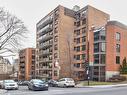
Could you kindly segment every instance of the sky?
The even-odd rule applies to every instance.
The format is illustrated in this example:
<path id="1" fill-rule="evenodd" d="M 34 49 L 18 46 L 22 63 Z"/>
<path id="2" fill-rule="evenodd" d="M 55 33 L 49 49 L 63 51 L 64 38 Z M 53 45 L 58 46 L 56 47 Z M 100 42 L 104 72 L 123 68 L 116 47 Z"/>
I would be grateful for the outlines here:
<path id="1" fill-rule="evenodd" d="M 24 42 L 23 48 L 30 47 L 36 47 L 36 23 L 42 18 L 59 5 L 65 6 L 66 7 L 72 9 L 74 5 L 78 5 L 81 8 L 87 5 L 90 5 L 109 14 L 110 14 L 111 21 L 112 20 L 117 20 L 125 24 L 127 24 L 127 10 L 126 12 L 127 6 L 127 0 L 0 0 L 0 7 L 4 7 L 4 9 L 9 11 L 11 13 L 15 15 L 24 22 L 24 23 L 27 27 L 29 31 L 29 35 L 28 36 L 27 41 Z"/>

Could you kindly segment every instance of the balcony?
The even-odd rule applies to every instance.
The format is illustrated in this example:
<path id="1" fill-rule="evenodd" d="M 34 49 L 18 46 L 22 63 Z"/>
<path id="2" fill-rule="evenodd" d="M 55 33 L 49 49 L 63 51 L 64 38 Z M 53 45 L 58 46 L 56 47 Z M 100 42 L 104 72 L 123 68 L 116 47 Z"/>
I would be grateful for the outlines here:
<path id="1" fill-rule="evenodd" d="M 49 34 L 45 35 L 39 38 L 38 41 L 40 42 L 44 42 L 49 40 L 53 38 L 53 36 Z"/>
<path id="2" fill-rule="evenodd" d="M 38 55 L 48 55 L 52 54 L 52 49 L 46 49 L 48 50 L 44 50 Z"/>
<path id="3" fill-rule="evenodd" d="M 25 64 L 19 64 L 20 67 L 25 67 Z"/>
<path id="4" fill-rule="evenodd" d="M 43 28 L 38 32 L 40 37 L 41 36 L 42 36 L 47 33 L 53 30 L 53 26 L 49 24 Z"/>
<path id="5" fill-rule="evenodd" d="M 25 69 L 23 68 L 19 70 L 22 72 L 24 71 L 25 73 Z"/>
<path id="6" fill-rule="evenodd" d="M 53 41 L 49 41 L 47 42 L 46 42 L 41 45 L 40 46 L 41 50 L 42 49 L 50 48 L 53 44 Z"/>
<path id="7" fill-rule="evenodd" d="M 40 62 L 44 63 L 47 62 L 51 63 L 53 61 L 49 58 L 45 58 L 43 59 L 42 59 L 38 62 L 42 63 Z"/>
<path id="8" fill-rule="evenodd" d="M 53 22 L 53 18 L 50 16 L 48 16 L 48 17 L 44 19 L 41 23 L 41 27 L 43 28 L 44 27 L 48 24 L 52 23 Z"/>
<path id="9" fill-rule="evenodd" d="M 41 68 L 38 69 L 45 70 L 51 70 L 53 69 L 49 66 L 44 66 Z"/>

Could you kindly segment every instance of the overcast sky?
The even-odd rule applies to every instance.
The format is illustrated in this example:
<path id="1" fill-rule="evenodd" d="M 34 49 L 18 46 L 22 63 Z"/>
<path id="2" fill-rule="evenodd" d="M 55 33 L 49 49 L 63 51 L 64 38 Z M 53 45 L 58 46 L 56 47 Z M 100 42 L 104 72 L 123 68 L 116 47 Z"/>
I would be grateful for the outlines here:
<path id="1" fill-rule="evenodd" d="M 127 6 L 127 1 L 125 0 L 0 0 L 0 6 L 3 7 L 11 13 L 15 15 L 19 18 L 23 20 L 25 24 L 28 28 L 30 32 L 30 34 L 28 38 L 28 43 L 27 41 L 24 47 L 34 47 L 36 46 L 35 42 L 36 37 L 35 39 L 36 28 L 35 27 L 37 22 L 43 17 L 60 4 L 71 9 L 72 9 L 74 5 L 77 5 L 81 7 L 81 8 L 89 4 L 101 10 L 110 14 L 112 20 L 117 20 L 125 24 L 127 24 L 127 10 L 126 12 Z"/>

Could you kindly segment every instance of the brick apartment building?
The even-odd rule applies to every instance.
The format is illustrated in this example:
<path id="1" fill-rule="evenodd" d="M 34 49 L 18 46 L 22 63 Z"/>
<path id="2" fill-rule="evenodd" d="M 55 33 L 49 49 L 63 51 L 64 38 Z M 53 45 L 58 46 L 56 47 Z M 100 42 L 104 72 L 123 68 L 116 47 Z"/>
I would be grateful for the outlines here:
<path id="1" fill-rule="evenodd" d="M 105 74 L 106 77 L 106 80 L 110 78 L 111 77 L 113 76 L 111 75 L 117 75 L 119 74 L 120 64 L 122 64 L 124 58 L 127 58 L 127 26 L 119 22 L 115 21 L 109 21 L 105 27 L 106 31 L 106 59 L 105 57 L 106 61 L 105 59 L 106 63 L 106 69 L 105 67 L 106 71 L 105 69 L 106 76 Z"/>
<path id="2" fill-rule="evenodd" d="M 90 35 L 91 40 L 89 41 L 90 45 L 90 49 L 94 51 L 89 55 L 93 55 L 93 57 L 91 57 L 90 66 L 90 75 L 92 80 L 99 81 L 103 81 L 107 80 L 115 75 L 119 75 L 120 74 L 119 69 L 120 71 L 120 64 L 122 64 L 123 59 L 126 58 L 127 58 L 127 41 L 126 43 L 127 37 L 127 26 L 119 22 L 115 21 L 108 21 L 107 24 L 101 27 L 94 27 L 94 28 L 91 32 L 91 37 Z"/>
<path id="3" fill-rule="evenodd" d="M 66 77 L 71 76 L 71 68 L 70 70 L 72 55 L 70 55 L 73 49 L 73 40 L 74 22 L 74 11 L 71 10 L 61 6 L 59 6 L 52 11 L 46 16 L 37 23 L 37 55 L 36 72 L 36 77 L 49 79 L 54 78 L 52 79 L 57 79 L 61 77 Z M 53 65 L 57 62 L 58 62 L 61 68 L 60 70 Z"/>
<path id="4" fill-rule="evenodd" d="M 36 77 L 51 79 L 49 78 L 57 79 L 63 77 L 72 77 L 78 80 L 84 80 L 85 70 L 84 65 L 87 58 L 87 51 L 88 45 L 87 47 L 88 32 L 91 31 L 91 27 L 94 25 L 96 27 L 102 26 L 106 24 L 109 19 L 109 15 L 97 9 L 90 6 L 89 5 L 81 9 L 77 8 L 79 7 L 75 5 L 74 10 L 72 10 L 64 7 L 60 5 L 52 11 L 38 22 L 37 25 L 37 41 L 36 39 L 37 45 L 37 54 L 36 59 L 37 57 L 36 70 Z M 92 56 L 93 51 L 90 47 L 89 54 L 89 59 L 91 63 L 93 60 L 93 54 Z M 57 61 L 58 62 L 61 68 L 60 69 L 53 66 L 56 62 Z M 91 35 L 91 33 L 88 34 Z"/>
<path id="5" fill-rule="evenodd" d="M 35 78 L 35 48 L 28 48 L 21 50 L 19 53 L 19 67 L 18 80 L 29 80 L 33 78 Z"/>

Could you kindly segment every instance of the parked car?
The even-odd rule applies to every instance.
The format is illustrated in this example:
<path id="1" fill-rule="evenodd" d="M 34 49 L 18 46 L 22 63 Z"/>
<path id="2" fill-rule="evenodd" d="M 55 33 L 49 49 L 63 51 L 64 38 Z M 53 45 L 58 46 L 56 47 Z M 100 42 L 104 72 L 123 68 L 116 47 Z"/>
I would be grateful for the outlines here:
<path id="1" fill-rule="evenodd" d="M 0 89 L 4 88 L 3 87 L 3 80 L 0 80 Z"/>
<path id="2" fill-rule="evenodd" d="M 74 87 L 75 85 L 75 83 L 73 79 L 71 78 L 63 78 L 59 80 L 58 83 L 58 87 Z"/>
<path id="3" fill-rule="evenodd" d="M 28 86 L 29 82 L 30 81 L 20 81 L 19 80 L 18 85 L 24 86 Z"/>
<path id="4" fill-rule="evenodd" d="M 33 79 L 29 82 L 28 87 L 28 89 L 31 90 L 48 90 L 48 83 L 46 83 L 46 81 L 38 79 Z"/>
<path id="5" fill-rule="evenodd" d="M 58 81 L 54 80 L 52 80 L 52 79 L 48 81 L 48 85 L 52 87 L 57 87 L 58 85 Z"/>
<path id="6" fill-rule="evenodd" d="M 19 87 L 17 83 L 18 82 L 16 82 L 13 80 L 4 80 L 3 83 L 3 88 L 7 90 L 12 89 L 16 89 L 17 91 Z"/>

